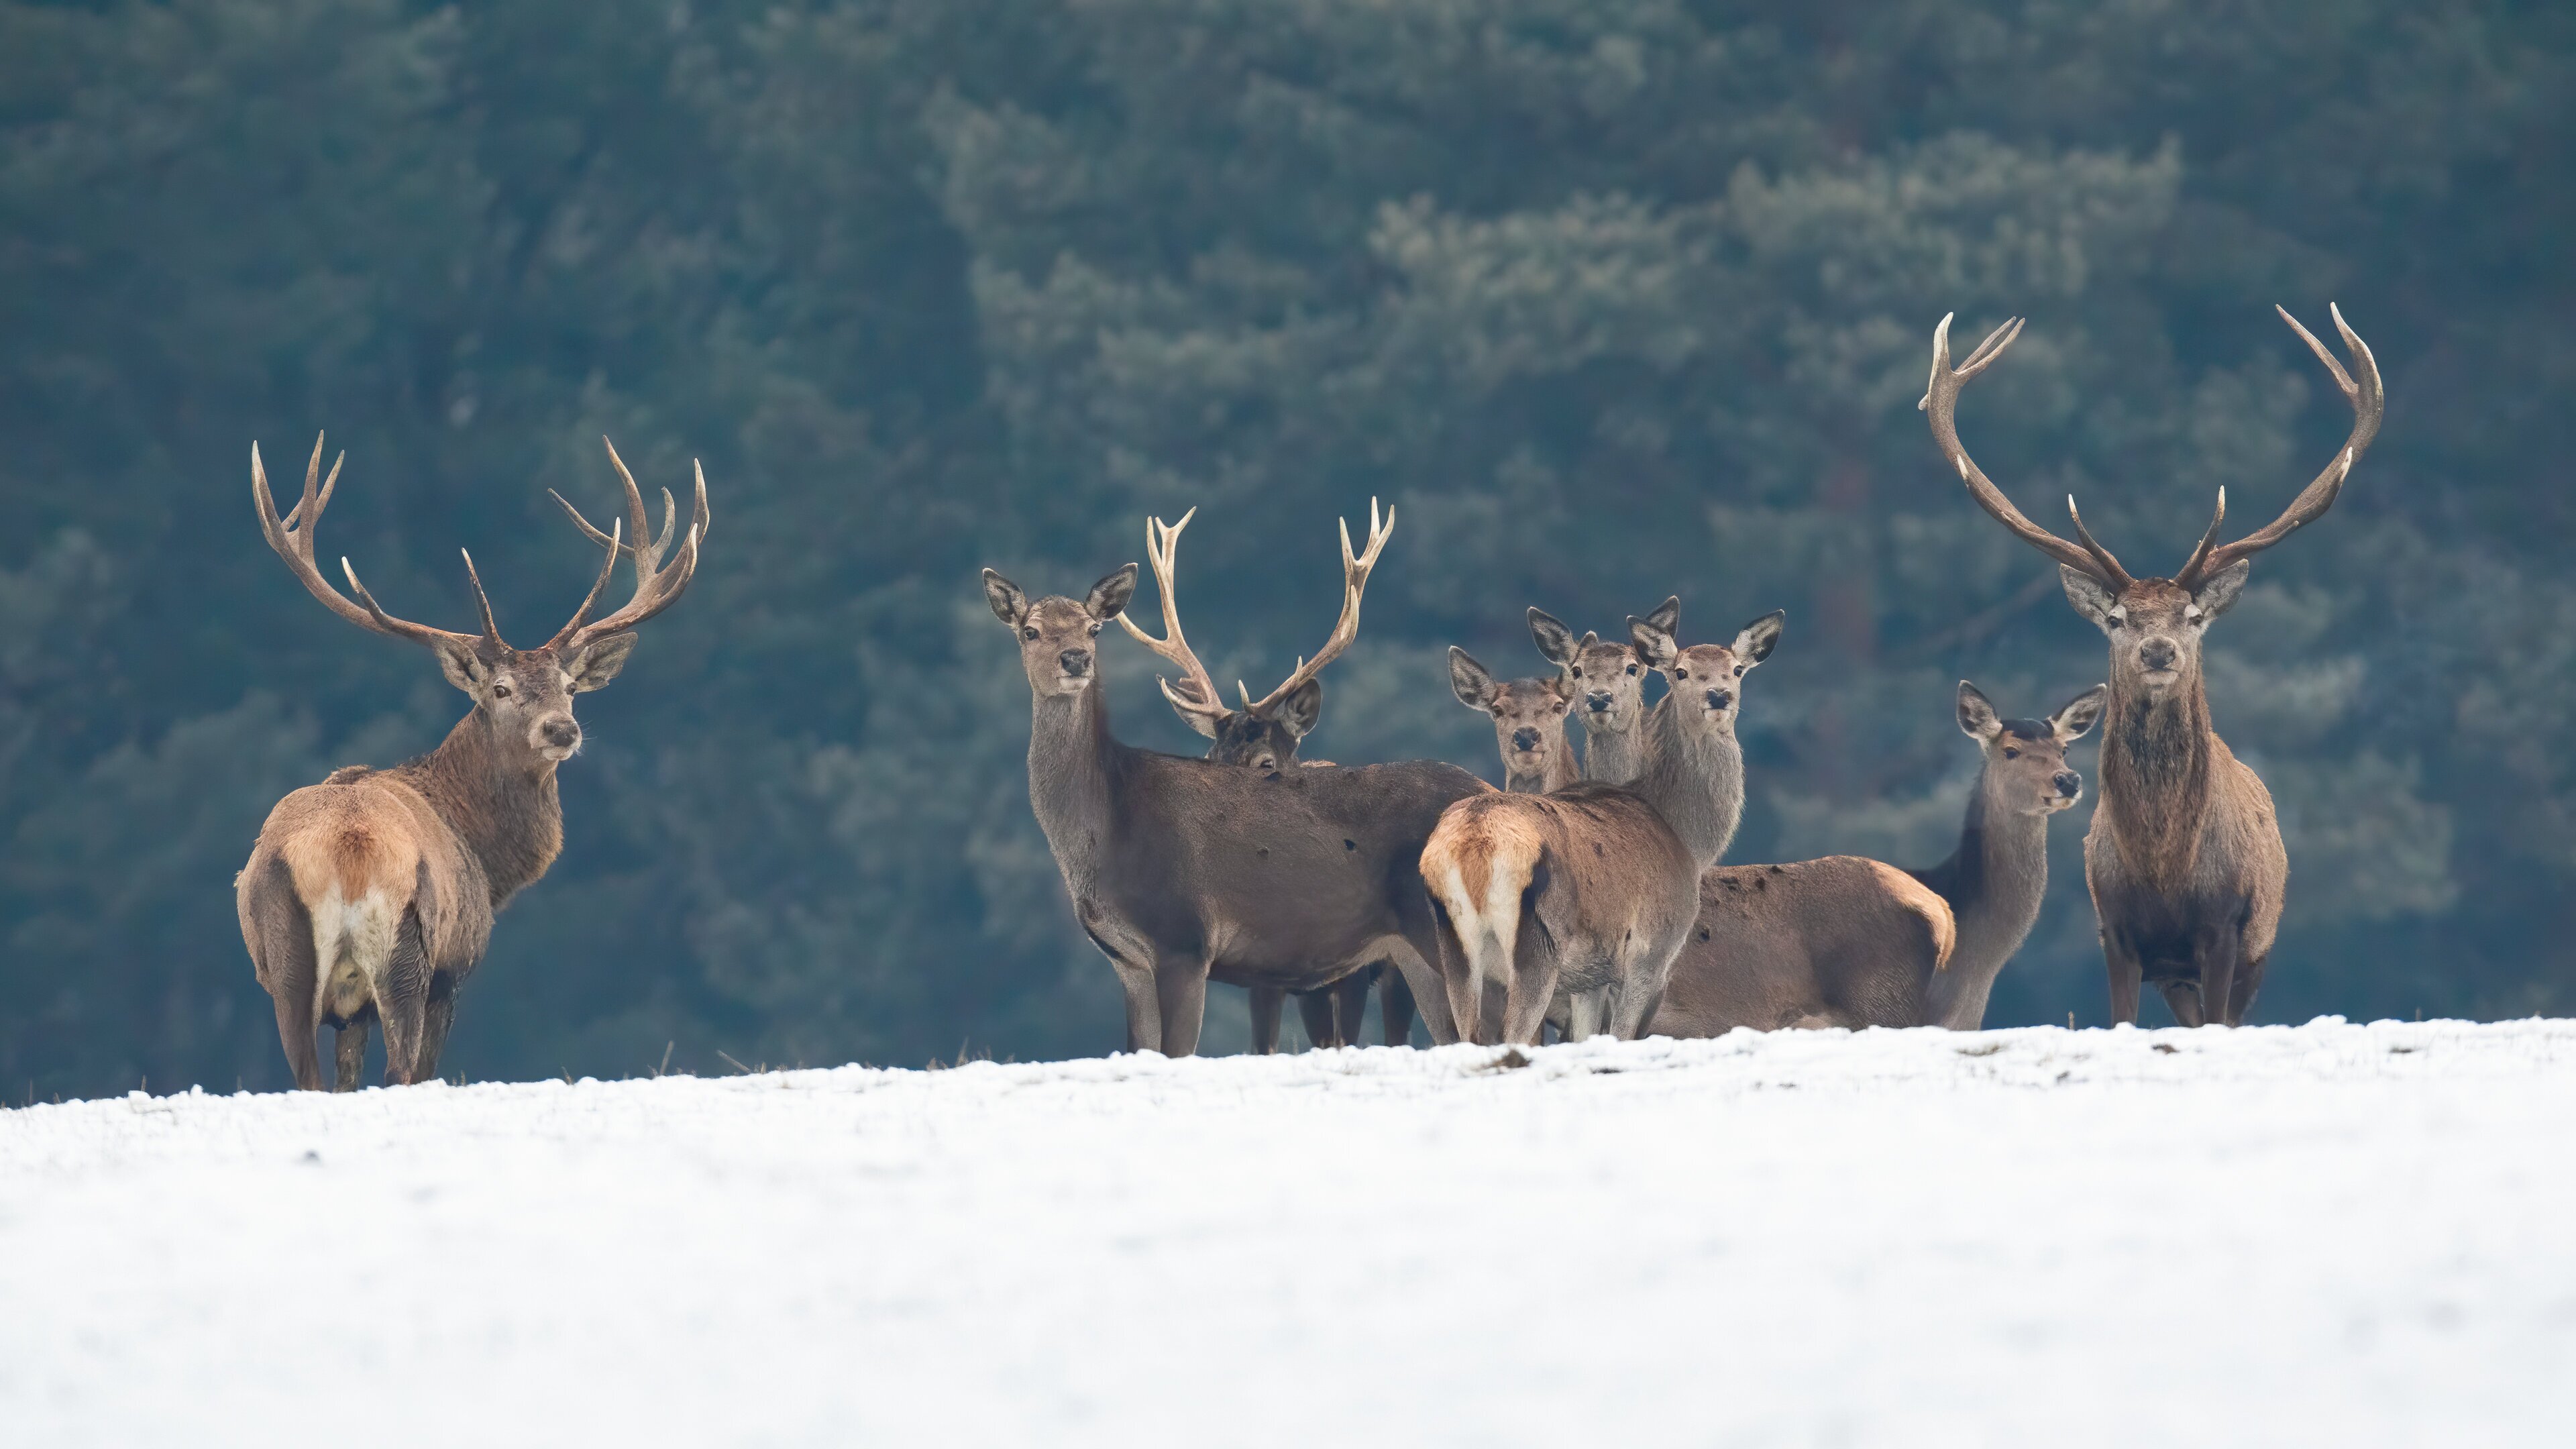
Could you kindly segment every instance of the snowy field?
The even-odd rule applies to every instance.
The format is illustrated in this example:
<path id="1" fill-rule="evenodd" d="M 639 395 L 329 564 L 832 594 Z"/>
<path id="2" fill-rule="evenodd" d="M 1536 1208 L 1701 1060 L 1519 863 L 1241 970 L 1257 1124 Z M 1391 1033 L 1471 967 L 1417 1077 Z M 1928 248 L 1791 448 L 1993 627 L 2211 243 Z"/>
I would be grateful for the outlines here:
<path id="1" fill-rule="evenodd" d="M 976 1444 L 2483 1445 L 2576 1443 L 2576 1023 L 2321 1023 L 2289 1030 L 1818 1034 L 1541 1049 L 1372 1050 L 1172 1062 L 1151 1056 L 926 1072 L 847 1069 L 739 1077 L 371 1090 L 358 1095 L 140 1097 L 0 1112 L 0 1432 L 10 1445 Z"/>

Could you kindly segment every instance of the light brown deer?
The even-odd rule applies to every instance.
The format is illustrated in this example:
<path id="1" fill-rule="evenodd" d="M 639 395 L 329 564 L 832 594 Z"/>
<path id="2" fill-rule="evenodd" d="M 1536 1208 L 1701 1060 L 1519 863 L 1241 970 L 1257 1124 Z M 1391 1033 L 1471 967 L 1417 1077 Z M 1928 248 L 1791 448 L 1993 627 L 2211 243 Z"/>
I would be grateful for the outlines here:
<path id="1" fill-rule="evenodd" d="M 2068 499 L 2076 541 L 2061 539 L 2027 519 L 1976 466 L 1958 439 L 1954 414 L 1959 389 L 1998 358 L 2021 331 L 2021 318 L 2003 323 L 1955 368 L 1949 357 L 1946 316 L 1936 330 L 1930 384 L 1923 402 L 1936 442 L 1977 503 L 2015 535 L 2058 562 L 2069 601 L 2110 639 L 2109 723 L 2101 757 L 2103 797 L 2086 840 L 2086 874 L 2101 928 L 2113 1021 L 2135 1022 L 2142 980 L 2155 982 L 2181 1025 L 2241 1024 L 2260 986 L 2277 931 L 2286 887 L 2287 857 L 2270 796 L 2253 771 L 2237 760 L 2212 728 L 2202 668 L 2202 634 L 2238 598 L 2254 556 L 2327 512 L 2380 425 L 2385 391 L 2371 351 L 2333 309 L 2333 319 L 2354 361 L 2352 373 L 2284 309 L 2275 309 L 2326 366 L 2356 415 L 2345 446 L 2273 523 L 2231 544 L 2216 542 L 2225 514 L 2225 492 L 2202 539 L 2173 579 L 2134 577 L 2091 535 Z"/>
<path id="2" fill-rule="evenodd" d="M 1573 696 L 1561 676 L 1497 681 L 1489 670 L 1460 647 L 1452 645 L 1447 654 L 1453 692 L 1462 703 L 1492 718 L 1505 776 L 1504 789 L 1510 793 L 1541 794 L 1574 784 L 1581 776 L 1564 727 Z"/>
<path id="3" fill-rule="evenodd" d="M 1271 772 L 1136 749 L 1115 739 L 1097 681 L 1096 636 L 1129 602 L 1137 579 L 1133 563 L 1100 579 L 1083 598 L 1029 598 L 1003 575 L 983 571 L 988 604 L 1017 639 L 1032 694 L 1031 798 L 1084 931 L 1115 968 L 1127 999 L 1127 1047 L 1184 1056 L 1197 1049 L 1208 981 L 1300 991 L 1324 988 L 1372 962 L 1393 960 L 1407 977 L 1435 1042 L 1456 1039 L 1438 979 L 1436 931 L 1414 870 L 1430 832 L 1448 803 L 1491 788 L 1456 766 L 1426 761 Z M 1356 632 L 1358 598 L 1346 589 L 1343 617 L 1324 655 L 1300 665 L 1280 693 L 1299 687 Z M 1344 535 L 1345 577 L 1358 569 Z"/>
<path id="4" fill-rule="evenodd" d="M 1504 983 L 1501 1040 L 1534 1045 L 1555 995 L 1607 1000 L 1610 1031 L 1624 1038 L 1638 1037 L 1657 1011 L 1667 975 L 1697 916 L 1699 874 L 1722 854 L 1740 819 L 1743 800 L 1742 756 L 1734 734 L 1743 675 L 1772 652 L 1784 615 L 1775 612 L 1751 623 L 1729 644 L 1680 647 L 1671 635 L 1643 619 L 1629 620 L 1631 639 L 1645 661 L 1667 676 L 1672 689 L 1649 718 L 1645 769 L 1629 788 L 1582 783 L 1542 795 L 1484 794 L 1450 805 L 1421 855 L 1421 874 L 1438 915 L 1441 970 L 1459 1030 L 1485 1036 L 1485 983 Z"/>
<path id="5" fill-rule="evenodd" d="M 1224 707 L 1210 675 L 1187 642 L 1178 614 L 1175 578 L 1178 540 L 1195 515 L 1193 507 L 1174 525 L 1150 516 L 1147 523 L 1148 560 L 1156 578 L 1165 632 L 1160 640 L 1146 633 L 1127 612 L 1117 617 L 1129 635 L 1180 670 L 1180 683 L 1158 677 L 1158 684 L 1179 718 L 1211 741 L 1204 758 L 1272 774 L 1287 767 L 1330 768 L 1334 762 L 1298 759 L 1303 741 L 1320 720 L 1324 689 L 1318 671 L 1352 641 L 1338 635 L 1314 661 L 1300 660 L 1289 681 L 1258 702 L 1238 680 L 1243 709 Z M 1402 974 L 1386 963 L 1374 963 L 1327 988 L 1294 993 L 1311 1045 L 1326 1048 L 1358 1044 L 1369 987 L 1379 986 L 1383 1040 L 1389 1045 L 1406 1044 L 1417 1009 Z M 1353 636 L 1366 580 L 1393 528 L 1392 509 L 1380 524 L 1376 500 L 1372 498 L 1369 548 L 1354 559 L 1344 527 L 1345 605 Z M 1250 988 L 1251 1048 L 1256 1055 L 1276 1052 L 1286 992 L 1276 986 Z"/>
<path id="6" fill-rule="evenodd" d="M 1543 658 L 1557 665 L 1575 704 L 1574 715 L 1583 728 L 1586 741 L 1579 774 L 1583 780 L 1622 786 L 1635 779 L 1644 765 L 1644 677 L 1649 668 L 1627 641 L 1605 641 L 1589 630 L 1578 641 L 1563 623 L 1534 606 L 1527 612 L 1533 638 Z M 1669 598 L 1646 618 L 1648 622 L 1669 635 L 1677 629 L 1679 602 L 1678 596 Z"/>
<path id="7" fill-rule="evenodd" d="M 562 848 L 562 821 L 555 772 L 582 744 L 570 697 L 611 682 L 638 640 L 632 629 L 672 605 L 692 579 L 710 516 L 700 471 L 689 528 L 670 554 L 676 507 L 666 489 L 663 533 L 653 540 L 641 494 L 612 446 L 608 453 L 623 483 L 635 542 L 625 543 L 626 519 L 601 534 L 557 494 L 557 501 L 606 556 L 597 579 L 569 621 L 539 648 L 518 651 L 503 642 L 469 555 L 465 563 L 481 619 L 480 634 L 452 633 L 389 616 L 341 560 L 355 602 L 337 591 L 316 566 L 314 537 L 346 455 L 320 480 L 322 444 L 318 437 L 299 503 L 280 519 L 255 444 L 252 457 L 254 498 L 265 537 L 299 582 L 332 612 L 363 629 L 427 647 L 474 706 L 433 752 L 388 770 L 349 766 L 287 796 L 270 813 L 236 885 L 239 920 L 259 981 L 272 997 L 282 1044 L 299 1088 L 320 1088 L 315 1036 L 323 1024 L 336 1027 L 336 1089 L 356 1087 L 372 1021 L 382 1021 L 389 1085 L 434 1078 L 461 984 L 485 954 L 494 917 L 517 892 L 543 875 Z M 589 617 L 622 552 L 634 558 L 638 586 L 628 604 L 595 621 Z"/>
<path id="8" fill-rule="evenodd" d="M 2080 802 L 2084 781 L 2065 759 L 2068 747 L 2092 728 L 2103 710 L 2107 686 L 2097 684 L 2042 720 L 2002 719 L 1986 696 L 1968 681 L 1958 686 L 1957 715 L 1961 730 L 1979 744 L 1983 764 L 1966 808 L 1959 844 L 1948 860 L 1910 874 L 1944 898 L 1956 918 L 1958 942 L 1946 970 L 1927 983 L 1921 1022 L 1963 1031 L 1980 1029 L 1994 981 L 2035 924 L 2048 884 L 2047 836 L 2049 821 Z"/>

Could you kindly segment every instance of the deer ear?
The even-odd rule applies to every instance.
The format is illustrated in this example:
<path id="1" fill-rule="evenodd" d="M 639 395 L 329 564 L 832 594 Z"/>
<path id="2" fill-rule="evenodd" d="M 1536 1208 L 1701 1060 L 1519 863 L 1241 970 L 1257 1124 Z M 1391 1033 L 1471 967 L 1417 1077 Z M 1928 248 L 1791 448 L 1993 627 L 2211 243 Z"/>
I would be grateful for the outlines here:
<path id="1" fill-rule="evenodd" d="M 1739 659 L 1751 664 L 1758 664 L 1769 656 L 1782 634 L 1785 623 L 1785 610 L 1776 610 L 1751 622 L 1742 629 L 1731 646 L 1731 652 Z"/>
<path id="2" fill-rule="evenodd" d="M 1671 596 L 1647 616 L 1647 621 L 1667 635 L 1677 635 L 1678 623 L 1679 601 L 1676 595 Z"/>
<path id="3" fill-rule="evenodd" d="M 1482 711 L 1489 710 L 1493 691 L 1493 680 L 1489 671 L 1459 646 L 1452 645 L 1448 651 L 1449 671 L 1454 694 L 1468 707 Z"/>
<path id="4" fill-rule="evenodd" d="M 2061 564 L 2061 581 L 2065 594 L 2075 609 L 2107 634 L 2113 629 L 2113 612 L 2118 606 L 2117 596 L 2107 585 L 2087 572 Z"/>
<path id="5" fill-rule="evenodd" d="M 1024 593 L 1017 585 L 990 568 L 982 570 L 982 581 L 989 605 L 996 616 L 1007 626 L 1016 630 L 1025 620 L 1028 610 L 1028 602 Z"/>
<path id="6" fill-rule="evenodd" d="M 449 637 L 438 639 L 432 646 L 447 681 L 460 690 L 479 698 L 492 677 L 490 671 L 477 653 L 474 640 Z"/>
<path id="7" fill-rule="evenodd" d="M 1536 647 L 1543 658 L 1563 668 L 1569 664 L 1576 648 L 1570 631 L 1561 621 L 1533 606 L 1528 611 L 1528 622 Z"/>
<path id="8" fill-rule="evenodd" d="M 1638 659 L 1649 668 L 1663 670 L 1672 666 L 1678 657 L 1679 649 L 1671 633 L 1651 621 L 1632 617 L 1628 620 L 1632 649 Z"/>
<path id="9" fill-rule="evenodd" d="M 2000 717 L 1988 698 L 1971 683 L 1964 680 L 1958 685 L 1957 706 L 1958 722 L 1963 732 L 1982 744 L 1995 738 L 2002 728 Z"/>
<path id="10" fill-rule="evenodd" d="M 2204 622 L 2212 620 L 2228 611 L 2236 601 L 2250 573 L 2252 560 L 2248 558 L 2238 560 L 2219 570 L 2204 581 L 2194 593 L 2193 601 L 2201 611 Z"/>
<path id="11" fill-rule="evenodd" d="M 2079 739 L 2095 725 L 2104 709 L 2108 685 L 2098 684 L 2068 702 L 2049 721 L 2055 738 L 2061 745 L 2070 744 Z"/>
<path id="12" fill-rule="evenodd" d="M 570 682 L 568 687 L 575 693 L 593 691 L 606 686 L 621 671 L 641 636 L 633 631 L 626 631 L 596 640 L 585 646 L 565 667 Z"/>
<path id="13" fill-rule="evenodd" d="M 1295 738 L 1302 740 L 1318 724 L 1323 697 L 1323 688 L 1320 679 L 1310 679 L 1282 701 L 1275 715 L 1276 721 Z"/>
<path id="14" fill-rule="evenodd" d="M 1137 579 L 1137 565 L 1131 562 L 1097 582 L 1086 597 L 1085 609 L 1094 620 L 1105 623 L 1123 613 L 1135 590 Z"/>

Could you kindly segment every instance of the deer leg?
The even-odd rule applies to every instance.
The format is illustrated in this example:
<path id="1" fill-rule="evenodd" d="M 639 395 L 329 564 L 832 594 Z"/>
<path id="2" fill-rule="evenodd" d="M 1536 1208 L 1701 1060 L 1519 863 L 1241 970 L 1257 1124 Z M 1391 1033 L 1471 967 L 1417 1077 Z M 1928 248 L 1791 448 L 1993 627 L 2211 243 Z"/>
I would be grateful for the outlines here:
<path id="1" fill-rule="evenodd" d="M 273 860 L 258 877 L 250 877 L 239 901 L 245 944 L 253 960 L 255 976 L 271 996 L 281 1045 L 298 1089 L 321 1090 L 317 1045 L 316 995 L 319 981 L 311 920 L 282 861 Z"/>
<path id="2" fill-rule="evenodd" d="M 1536 1046 L 1539 1042 L 1547 1013 L 1556 996 L 1560 975 L 1558 955 L 1531 903 L 1525 901 L 1520 910 L 1520 919 L 1505 987 L 1500 1039 L 1504 1043 Z"/>
<path id="3" fill-rule="evenodd" d="M 1379 980 L 1379 1000 L 1383 1043 L 1388 1046 L 1410 1046 L 1413 1021 L 1416 1014 L 1416 997 L 1400 966 L 1388 966 Z"/>
<path id="4" fill-rule="evenodd" d="M 421 1081 L 420 1054 L 425 1035 L 431 974 L 421 942 L 417 915 L 407 911 L 375 987 L 378 1014 L 383 1028 L 386 1062 L 384 1078 L 386 1085 L 404 1085 Z"/>
<path id="5" fill-rule="evenodd" d="M 2124 934 L 2105 924 L 2099 931 L 2108 979 L 2111 1023 L 2135 1025 L 2139 1013 L 2143 968 L 2140 958 Z"/>
<path id="6" fill-rule="evenodd" d="M 1277 1052 L 1286 993 L 1283 988 L 1254 986 L 1248 989 L 1251 1026 L 1250 1047 L 1252 1054 L 1267 1055 Z"/>
<path id="7" fill-rule="evenodd" d="M 2178 1026 L 2196 1028 L 2205 1024 L 2204 1003 L 2199 986 L 2191 981 L 2168 980 L 2157 983 Z"/>
<path id="8" fill-rule="evenodd" d="M 1162 1030 L 1159 1000 L 1150 965 L 1121 956 L 1090 923 L 1088 906 L 1078 904 L 1077 913 L 1086 936 L 1110 963 L 1121 984 L 1125 1008 L 1125 1051 L 1160 1050 Z"/>
<path id="9" fill-rule="evenodd" d="M 1335 997 L 1340 986 L 1337 982 L 1334 987 L 1297 994 L 1301 1020 L 1311 1049 L 1324 1049 L 1344 1045 L 1338 1034 L 1335 1016 Z"/>
<path id="10" fill-rule="evenodd" d="M 2242 942 L 2233 919 L 2204 933 L 2195 954 L 2198 958 L 2203 1025 L 2231 1026 L 2228 1016 L 2235 986 L 2237 960 Z"/>
<path id="11" fill-rule="evenodd" d="M 369 1018 L 363 1013 L 335 1028 L 335 1078 L 334 1091 L 343 1093 L 355 1091 L 360 1084 L 369 1036 Z"/>
<path id="12" fill-rule="evenodd" d="M 2235 986 L 2228 1003 L 2227 1025 L 2241 1026 L 2260 987 L 2268 956 L 2240 962 Z"/>
<path id="13" fill-rule="evenodd" d="M 1359 1044 L 1371 985 L 1376 976 L 1387 969 L 1382 965 L 1373 965 L 1353 974 L 1334 986 L 1331 999 L 1336 1046 L 1355 1046 Z"/>
<path id="14" fill-rule="evenodd" d="M 1612 994 L 1609 1027 L 1619 1040 L 1637 1040 L 1645 1036 L 1664 995 L 1662 982 L 1651 983 L 1632 977 L 1625 988 Z"/>
<path id="15" fill-rule="evenodd" d="M 1175 954 L 1158 958 L 1153 975 L 1162 1023 L 1162 1050 L 1167 1056 L 1180 1057 L 1195 1054 L 1203 1022 L 1209 964 L 1203 955 Z"/>
<path id="16" fill-rule="evenodd" d="M 419 1056 L 419 1081 L 437 1078 L 439 1065 L 455 1013 L 456 984 L 453 977 L 434 973 L 425 1012 L 424 1031 Z"/>
<path id="17" fill-rule="evenodd" d="M 1571 1042 L 1586 1041 L 1601 1031 L 1606 1010 L 1606 988 L 1567 994 L 1567 1019 L 1560 1033 L 1560 1040 Z"/>
<path id="18" fill-rule="evenodd" d="M 318 1092 L 322 1089 L 312 997 L 314 988 L 309 969 L 301 979 L 272 978 L 273 1002 L 281 1043 L 298 1089 Z"/>

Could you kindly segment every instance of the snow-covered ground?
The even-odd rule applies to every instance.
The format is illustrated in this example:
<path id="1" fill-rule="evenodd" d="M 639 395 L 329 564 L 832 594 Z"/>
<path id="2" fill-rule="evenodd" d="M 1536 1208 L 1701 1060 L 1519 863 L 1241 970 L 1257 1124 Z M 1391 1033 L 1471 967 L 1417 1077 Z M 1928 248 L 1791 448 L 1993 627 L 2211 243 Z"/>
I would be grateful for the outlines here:
<path id="1" fill-rule="evenodd" d="M 1541 1049 L 1373 1050 L 1173 1062 L 1147 1056 L 924 1073 L 850 1068 L 745 1077 L 415 1088 L 353 1095 L 138 1097 L 0 1112 L 0 1442 L 35 1445 L 904 1444 L 2568 1444 L 2576 1429 L 2576 1023 L 2322 1023 L 2289 1030 L 1816 1034 Z"/>

